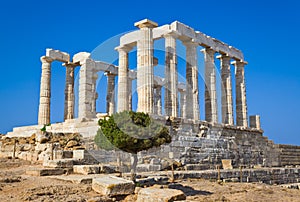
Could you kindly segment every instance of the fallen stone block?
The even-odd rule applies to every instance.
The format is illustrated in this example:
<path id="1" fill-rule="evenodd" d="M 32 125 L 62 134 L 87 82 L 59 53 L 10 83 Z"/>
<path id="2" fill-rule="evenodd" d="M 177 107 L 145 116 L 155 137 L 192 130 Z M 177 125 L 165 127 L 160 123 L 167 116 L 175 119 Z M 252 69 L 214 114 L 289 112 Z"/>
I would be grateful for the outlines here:
<path id="1" fill-rule="evenodd" d="M 111 197 L 113 196 L 124 195 L 128 195 L 134 193 L 135 188 L 135 184 L 132 181 L 121 178 L 116 177 L 112 176 L 103 176 L 105 177 L 98 178 L 94 178 L 92 184 L 92 186 L 93 190 L 100 194 Z"/>
<path id="2" fill-rule="evenodd" d="M 73 168 L 73 172 L 79 174 L 87 175 L 92 174 L 99 174 L 100 172 L 100 166 L 98 165 L 74 165 Z"/>
<path id="3" fill-rule="evenodd" d="M 141 189 L 138 193 L 137 200 L 137 202 L 167 202 L 172 201 L 185 200 L 186 198 L 185 194 L 180 190 L 172 189 L 164 189 L 149 187 L 151 188 L 145 188 Z"/>
<path id="4" fill-rule="evenodd" d="M 48 160 L 44 161 L 43 165 L 44 167 L 59 168 L 72 168 L 73 166 L 73 164 L 74 160 L 72 159 L 56 159 L 54 160 Z"/>
<path id="5" fill-rule="evenodd" d="M 31 168 L 25 171 L 26 175 L 37 176 L 45 176 L 58 175 L 62 175 L 66 173 L 68 171 L 64 169 L 54 168 Z"/>

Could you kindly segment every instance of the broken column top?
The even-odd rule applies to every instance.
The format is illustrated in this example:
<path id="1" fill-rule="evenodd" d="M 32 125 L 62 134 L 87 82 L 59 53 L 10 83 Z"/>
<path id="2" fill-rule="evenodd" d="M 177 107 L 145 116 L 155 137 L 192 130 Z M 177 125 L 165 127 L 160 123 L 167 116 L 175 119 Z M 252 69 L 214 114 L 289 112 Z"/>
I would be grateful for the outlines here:
<path id="1" fill-rule="evenodd" d="M 145 27 L 149 28 L 153 28 L 158 27 L 158 24 L 157 23 L 152 21 L 148 19 L 144 19 L 144 20 L 139 21 L 135 23 L 134 22 L 134 26 L 138 27 L 139 28 L 145 28 Z"/>

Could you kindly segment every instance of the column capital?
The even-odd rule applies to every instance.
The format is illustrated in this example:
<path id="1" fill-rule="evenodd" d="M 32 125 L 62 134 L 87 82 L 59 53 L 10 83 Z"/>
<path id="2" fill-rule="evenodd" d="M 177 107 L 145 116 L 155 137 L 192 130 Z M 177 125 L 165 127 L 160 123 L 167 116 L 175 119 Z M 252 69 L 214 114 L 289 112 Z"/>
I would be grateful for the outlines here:
<path id="1" fill-rule="evenodd" d="M 177 39 L 180 34 L 176 31 L 172 31 L 163 35 L 164 38 L 170 37 L 175 38 Z"/>
<path id="2" fill-rule="evenodd" d="M 158 27 L 158 24 L 157 23 L 152 21 L 148 19 L 144 19 L 142 20 L 135 23 L 134 22 L 134 26 L 140 28 L 140 29 L 145 28 L 153 28 Z"/>
<path id="3" fill-rule="evenodd" d="M 124 45 L 126 46 L 121 46 L 115 47 L 115 51 L 116 50 L 119 52 L 126 52 L 126 53 L 130 52 L 131 49 L 132 51 L 132 47 L 128 46 Z"/>
<path id="4" fill-rule="evenodd" d="M 54 61 L 54 59 L 48 56 L 42 56 L 40 59 L 42 63 L 50 63 Z"/>
<path id="5" fill-rule="evenodd" d="M 213 55 L 217 52 L 215 50 L 210 47 L 208 47 L 201 49 L 202 54 L 203 53 L 207 53 L 209 55 Z"/>
<path id="6" fill-rule="evenodd" d="M 114 77 L 118 75 L 110 72 L 104 72 L 104 75 L 108 77 L 110 76 Z"/>
<path id="7" fill-rule="evenodd" d="M 65 66 L 67 68 L 74 68 L 78 66 L 80 66 L 80 64 L 79 63 L 67 62 L 68 63 L 63 63 L 62 66 Z"/>
<path id="8" fill-rule="evenodd" d="M 199 46 L 200 45 L 193 40 L 185 40 L 187 41 L 182 41 L 182 44 L 187 47 Z"/>
<path id="9" fill-rule="evenodd" d="M 221 54 L 215 57 L 218 59 L 224 61 L 230 61 L 231 57 L 225 54 Z"/>
<path id="10" fill-rule="evenodd" d="M 231 64 L 237 66 L 242 66 L 243 64 L 243 66 L 248 64 L 249 63 L 243 60 L 234 60 L 236 61 L 232 61 Z"/>

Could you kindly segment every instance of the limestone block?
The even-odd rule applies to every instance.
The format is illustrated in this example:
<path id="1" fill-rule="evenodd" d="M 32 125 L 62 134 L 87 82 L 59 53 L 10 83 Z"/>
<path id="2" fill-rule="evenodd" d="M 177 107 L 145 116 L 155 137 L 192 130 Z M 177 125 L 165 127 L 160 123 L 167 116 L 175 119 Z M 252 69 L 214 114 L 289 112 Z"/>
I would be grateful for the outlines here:
<path id="1" fill-rule="evenodd" d="M 71 168 L 73 167 L 73 163 L 74 159 L 54 159 L 56 160 L 52 160 L 44 161 L 43 164 L 44 167 L 59 168 Z"/>
<path id="2" fill-rule="evenodd" d="M 62 169 L 57 169 L 41 168 L 31 168 L 27 169 L 25 173 L 27 174 L 25 175 L 40 176 L 45 176 L 56 175 L 60 175 L 65 174 L 66 170 Z"/>
<path id="3" fill-rule="evenodd" d="M 51 59 L 57 60 L 63 62 L 69 62 L 70 60 L 70 55 L 68 53 L 62 52 L 58 50 L 48 49 L 46 49 L 46 56 L 53 58 Z"/>
<path id="4" fill-rule="evenodd" d="M 85 175 L 92 174 L 99 174 L 100 172 L 100 166 L 98 165 L 74 165 L 73 168 L 73 172 L 76 173 Z"/>
<path id="5" fill-rule="evenodd" d="M 155 188 L 149 187 L 151 188 L 146 188 L 142 189 L 138 192 L 137 201 L 138 202 L 163 202 L 181 200 L 185 200 L 186 198 L 185 194 L 180 190 L 172 189 L 165 189 Z"/>
<path id="6" fill-rule="evenodd" d="M 135 184 L 131 181 L 116 177 L 112 176 L 103 176 L 105 177 L 98 178 L 94 178 L 92 184 L 92 189 L 98 193 L 109 197 L 121 195 L 126 195 L 134 193 L 135 188 Z"/>
<path id="7" fill-rule="evenodd" d="M 232 164 L 232 160 L 230 159 L 222 159 L 222 163 L 223 169 L 227 170 L 228 169 L 233 169 Z"/>
<path id="8" fill-rule="evenodd" d="M 76 54 L 73 56 L 73 63 L 78 63 L 82 64 L 87 58 L 90 58 L 91 54 L 87 52 L 80 52 Z"/>

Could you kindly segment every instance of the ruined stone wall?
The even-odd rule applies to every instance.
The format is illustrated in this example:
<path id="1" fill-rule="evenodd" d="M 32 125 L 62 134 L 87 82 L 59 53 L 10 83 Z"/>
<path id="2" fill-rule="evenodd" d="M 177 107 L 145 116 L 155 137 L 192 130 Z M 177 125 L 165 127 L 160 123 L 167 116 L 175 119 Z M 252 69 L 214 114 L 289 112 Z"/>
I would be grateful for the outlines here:
<path id="1" fill-rule="evenodd" d="M 300 165 L 300 146 L 288 145 L 279 144 L 278 146 L 280 150 L 280 160 L 281 166 L 296 165 Z"/>

